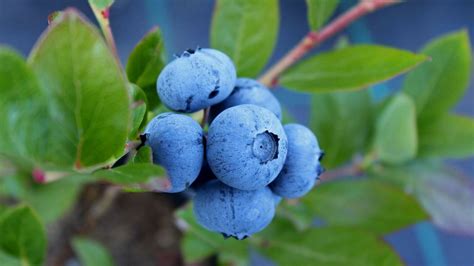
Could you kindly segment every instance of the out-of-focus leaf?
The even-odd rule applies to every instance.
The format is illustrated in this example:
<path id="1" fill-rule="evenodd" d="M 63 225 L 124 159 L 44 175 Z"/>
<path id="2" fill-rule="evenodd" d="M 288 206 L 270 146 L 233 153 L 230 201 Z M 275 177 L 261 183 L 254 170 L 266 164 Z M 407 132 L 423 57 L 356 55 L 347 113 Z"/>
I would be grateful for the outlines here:
<path id="1" fill-rule="evenodd" d="M 279 81 L 285 87 L 295 90 L 309 92 L 326 92 L 340 90 L 354 90 L 368 87 L 369 86 L 394 77 L 411 69 L 426 60 L 426 56 L 392 48 L 372 45 L 357 45 L 320 54 L 299 63 L 284 73 Z"/>
<path id="2" fill-rule="evenodd" d="M 400 93 L 393 98 L 384 109 L 378 118 L 376 125 L 375 139 L 374 144 L 375 151 L 378 157 L 384 162 L 394 164 L 402 163 L 414 158 L 416 154 L 418 142 L 417 137 L 416 114 L 415 106 L 410 97 L 402 93 Z"/>
<path id="3" fill-rule="evenodd" d="M 88 0 L 90 5 L 97 9 L 102 10 L 110 7 L 116 1 L 114 0 Z"/>
<path id="4" fill-rule="evenodd" d="M 419 127 L 419 156 L 424 157 L 449 157 L 460 158 L 474 155 L 474 118 L 451 114 L 446 114 L 427 123 L 422 123 Z"/>
<path id="5" fill-rule="evenodd" d="M 115 184 L 120 185 L 126 190 L 130 192 L 167 192 L 171 188 L 171 184 L 168 178 L 167 178 L 165 169 L 157 165 L 146 163 L 131 163 L 119 167 L 106 170 L 100 170 L 92 174 L 93 179 L 107 180 Z"/>
<path id="6" fill-rule="evenodd" d="M 131 125 L 131 129 L 129 133 L 129 138 L 134 140 L 145 123 L 145 117 L 147 109 L 147 99 L 145 94 L 141 88 L 134 84 L 129 84 L 129 93 L 131 97 L 132 103 L 131 101 L 132 120 Z"/>
<path id="7" fill-rule="evenodd" d="M 385 178 L 393 181 L 402 186 L 405 190 L 414 195 L 429 214 L 436 225 L 445 230 L 457 233 L 470 235 L 474 236 L 474 208 L 471 206 L 474 201 L 474 182 L 469 178 L 449 168 L 430 162 L 415 162 L 409 165 L 401 167 L 386 167 L 382 169 L 375 169 L 373 174 L 379 178 Z"/>
<path id="8" fill-rule="evenodd" d="M 350 160 L 355 153 L 363 151 L 367 143 L 371 127 L 370 122 L 371 104 L 369 92 L 365 90 L 356 92 L 339 92 L 319 94 L 315 94 L 312 101 L 310 123 L 312 129 L 316 135 L 321 146 L 325 153 L 322 163 L 326 168 L 330 169 Z"/>
<path id="9" fill-rule="evenodd" d="M 129 81 L 139 86 L 145 93 L 148 100 L 149 109 L 151 110 L 157 107 L 160 102 L 156 90 L 156 82 L 159 74 L 165 65 L 166 60 L 165 57 L 165 52 L 164 43 L 159 28 L 155 27 L 141 39 L 130 55 L 127 63 L 126 70 Z"/>
<path id="10" fill-rule="evenodd" d="M 21 259 L 10 255 L 6 253 L 0 249 L 0 265 L 11 266 L 25 266 L 22 263 Z"/>
<path id="11" fill-rule="evenodd" d="M 396 186 L 387 182 L 383 182 L 372 179 L 364 180 L 350 180 L 324 183 L 320 185 L 301 200 L 311 209 L 313 214 L 320 218 L 328 225 L 341 226 L 352 226 L 371 231 L 379 235 L 392 232 L 422 220 L 429 218 L 414 198 L 406 194 Z"/>
<path id="12" fill-rule="evenodd" d="M 339 0 L 306 0 L 307 6 L 307 14 L 309 22 L 310 27 L 312 31 L 316 31 L 320 29 L 331 16 L 334 12 L 339 4 Z"/>
<path id="13" fill-rule="evenodd" d="M 290 203 L 287 201 L 282 201 L 282 203 L 278 206 L 277 211 L 277 215 L 291 222 L 297 230 L 302 231 L 308 229 L 313 223 L 315 215 L 307 205 L 300 202 L 296 203 L 292 202 Z"/>
<path id="14" fill-rule="evenodd" d="M 54 127 L 48 128 L 49 119 L 48 112 L 45 105 L 45 101 L 36 78 L 22 57 L 12 50 L 0 46 L 0 151 L 0 155 L 16 156 L 15 161 L 22 161 L 26 158 L 33 159 L 44 156 L 48 151 L 48 143 L 47 138 L 49 130 L 54 130 Z"/>
<path id="15" fill-rule="evenodd" d="M 95 241 L 89 239 L 77 237 L 72 240 L 72 246 L 75 252 L 78 256 L 83 266 L 110 266 L 114 265 L 113 261 L 107 250 L 99 243 Z"/>
<path id="16" fill-rule="evenodd" d="M 193 214 L 191 206 L 188 207 L 177 212 L 178 225 L 185 233 L 181 241 L 181 248 L 183 252 L 185 261 L 187 263 L 197 262 L 202 260 L 215 253 L 219 254 L 219 258 L 221 262 L 231 263 L 233 265 L 247 265 L 249 260 L 248 245 L 246 241 L 240 241 L 233 239 L 226 239 L 220 234 L 215 232 L 211 232 L 197 224 Z"/>
<path id="17" fill-rule="evenodd" d="M 45 184 L 30 184 L 21 198 L 24 200 L 37 212 L 43 223 L 47 224 L 59 218 L 73 206 L 82 185 L 82 182 L 76 178 L 65 177 L 60 180 Z"/>
<path id="18" fill-rule="evenodd" d="M 334 228 L 328 227 L 324 228 L 312 229 L 299 233 L 289 229 L 292 226 L 280 220 L 274 220 L 270 226 L 262 234 L 262 239 L 261 244 L 256 245 L 257 249 L 277 263 L 277 265 L 321 265 L 330 266 L 351 265 L 378 266 L 385 265 L 389 266 L 402 265 L 401 260 L 391 248 L 382 240 L 370 233 L 351 228 Z"/>
<path id="19" fill-rule="evenodd" d="M 279 23 L 279 9 L 277 0 L 217 0 L 212 21 L 210 43 L 213 48 L 223 51 L 233 60 L 236 67 L 238 76 L 249 77 L 255 77 L 266 64 L 272 54 L 277 38 Z"/>
<path id="20" fill-rule="evenodd" d="M 349 36 L 344 35 L 340 37 L 339 37 L 333 47 L 334 49 L 339 50 L 337 49 L 342 49 L 346 48 L 350 45 L 350 41 L 348 37 Z"/>
<path id="21" fill-rule="evenodd" d="M 48 161 L 60 166 L 80 168 L 96 167 L 110 162 L 114 156 L 123 150 L 127 137 L 130 112 L 126 81 L 116 61 L 96 29 L 82 18 L 75 10 L 67 9 L 59 20 L 49 27 L 38 42 L 30 55 L 29 62 L 38 78 L 47 100 L 46 104 L 49 108 L 50 119 L 35 129 L 41 132 L 48 130 L 47 137 L 39 141 L 46 143 L 49 154 Z"/>
<path id="22" fill-rule="evenodd" d="M 433 118 L 449 110 L 462 96 L 467 88 L 471 72 L 471 63 L 472 57 L 468 34 L 465 30 L 443 36 L 427 44 L 420 52 L 431 57 L 430 61 L 425 63 L 414 71 L 407 75 L 403 88 L 404 92 L 411 96 L 414 100 L 420 120 L 427 120 L 427 124 Z"/>
<path id="23" fill-rule="evenodd" d="M 0 248 L 2 255 L 0 255 L 0 263 L 3 265 L 9 265 L 5 262 L 14 262 L 13 257 L 21 261 L 21 265 L 42 265 L 46 249 L 46 238 L 43 226 L 33 212 L 31 208 L 24 206 L 19 206 L 8 210 L 3 213 L 0 218 Z"/>

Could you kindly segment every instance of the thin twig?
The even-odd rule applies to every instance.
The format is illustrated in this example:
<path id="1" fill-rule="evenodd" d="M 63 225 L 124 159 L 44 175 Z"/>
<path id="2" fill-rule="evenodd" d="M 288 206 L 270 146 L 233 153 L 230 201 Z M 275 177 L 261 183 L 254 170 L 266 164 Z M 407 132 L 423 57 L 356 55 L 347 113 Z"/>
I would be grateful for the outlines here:
<path id="1" fill-rule="evenodd" d="M 399 0 L 361 0 L 358 4 L 334 20 L 318 32 L 314 31 L 310 31 L 299 43 L 265 73 L 259 80 L 262 83 L 269 87 L 277 85 L 279 76 L 287 69 L 312 49 L 344 29 L 350 24 L 361 17 L 369 13 L 382 8 L 399 2 Z"/>
<path id="2" fill-rule="evenodd" d="M 358 163 L 353 163 L 351 164 L 343 167 L 328 171 L 324 172 L 320 177 L 320 181 L 327 181 L 344 177 L 356 176 L 361 174 L 363 171 Z"/>

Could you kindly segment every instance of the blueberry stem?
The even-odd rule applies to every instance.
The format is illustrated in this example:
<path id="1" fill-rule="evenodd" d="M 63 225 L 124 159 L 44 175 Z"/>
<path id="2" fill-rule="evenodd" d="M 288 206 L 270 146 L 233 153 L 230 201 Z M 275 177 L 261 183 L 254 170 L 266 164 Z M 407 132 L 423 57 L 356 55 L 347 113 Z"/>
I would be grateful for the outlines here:
<path id="1" fill-rule="evenodd" d="M 258 80 L 268 87 L 273 87 L 277 85 L 279 76 L 287 69 L 301 58 L 312 49 L 343 30 L 354 21 L 369 13 L 390 5 L 400 2 L 400 0 L 362 0 L 350 10 L 349 10 L 335 19 L 319 31 L 309 31 L 306 35 L 299 43 L 274 65 Z"/>

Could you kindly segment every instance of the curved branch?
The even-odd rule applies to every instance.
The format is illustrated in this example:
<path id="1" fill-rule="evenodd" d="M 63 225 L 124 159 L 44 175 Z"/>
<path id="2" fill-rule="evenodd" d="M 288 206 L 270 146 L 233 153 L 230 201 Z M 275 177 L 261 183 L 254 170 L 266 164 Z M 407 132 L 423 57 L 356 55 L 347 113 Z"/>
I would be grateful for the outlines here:
<path id="1" fill-rule="evenodd" d="M 344 29 L 350 24 L 364 15 L 382 8 L 399 2 L 398 0 L 361 0 L 358 4 L 334 20 L 318 32 L 314 31 L 310 31 L 299 43 L 265 73 L 259 80 L 262 83 L 269 87 L 275 86 L 278 82 L 278 77 L 287 69 L 312 49 Z"/>

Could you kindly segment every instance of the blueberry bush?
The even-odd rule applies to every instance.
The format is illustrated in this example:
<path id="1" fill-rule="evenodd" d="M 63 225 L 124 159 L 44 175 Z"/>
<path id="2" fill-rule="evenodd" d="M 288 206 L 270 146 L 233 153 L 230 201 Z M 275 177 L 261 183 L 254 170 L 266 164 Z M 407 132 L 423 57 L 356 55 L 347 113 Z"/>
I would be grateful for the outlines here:
<path id="1" fill-rule="evenodd" d="M 278 0 L 216 0 L 210 31 L 210 48 L 193 47 L 167 60 L 164 41 L 158 27 L 153 29 L 136 45 L 124 67 L 118 58 L 110 23 L 109 10 L 114 0 L 88 0 L 100 29 L 73 8 L 54 12 L 48 19 L 49 24 L 26 59 L 12 48 L 0 45 L 0 265 L 62 265 L 78 261 L 83 265 L 248 265 L 250 254 L 259 253 L 278 265 L 404 265 L 395 251 L 382 237 L 423 220 L 429 220 L 441 229 L 474 236 L 474 182 L 445 163 L 446 159 L 466 158 L 474 155 L 474 119 L 450 111 L 467 89 L 471 71 L 471 47 L 466 29 L 452 32 L 430 41 L 418 53 L 377 45 L 354 45 L 342 38 L 331 50 L 308 56 L 313 48 L 342 31 L 355 19 L 398 2 L 393 0 L 363 0 L 345 13 L 333 19 L 339 0 L 307 0 L 310 32 L 274 65 L 267 66 L 276 44 L 280 20 Z M 270 90 L 282 87 L 311 97 L 310 121 L 306 126 L 298 124 Z M 401 87 L 382 99 L 374 99 L 371 86 L 403 74 Z"/>

